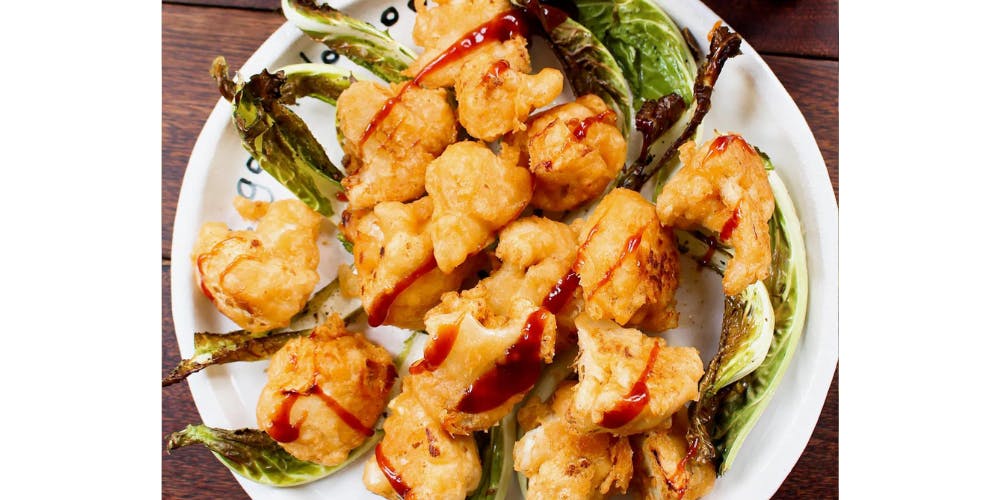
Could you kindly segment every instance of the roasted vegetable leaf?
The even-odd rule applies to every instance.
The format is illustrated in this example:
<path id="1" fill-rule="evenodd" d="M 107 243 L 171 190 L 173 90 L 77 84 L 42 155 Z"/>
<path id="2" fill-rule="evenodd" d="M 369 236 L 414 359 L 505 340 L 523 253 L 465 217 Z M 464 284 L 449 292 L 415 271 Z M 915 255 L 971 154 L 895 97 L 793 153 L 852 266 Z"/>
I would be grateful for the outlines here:
<path id="1" fill-rule="evenodd" d="M 210 449 L 223 464 L 234 472 L 253 481 L 271 486 L 286 487 L 308 483 L 320 479 L 336 472 L 368 452 L 383 436 L 383 431 L 378 430 L 350 453 L 345 461 L 337 466 L 330 467 L 297 459 L 287 452 L 264 431 L 255 429 L 224 430 L 202 425 L 189 425 L 184 429 L 168 436 L 167 453 L 178 448 L 194 444 L 201 444 Z"/>
<path id="2" fill-rule="evenodd" d="M 730 467 L 739 449 L 771 400 L 792 359 L 804 328 L 808 303 L 808 282 L 805 246 L 800 223 L 789 193 L 777 173 L 772 170 L 768 175 L 775 198 L 775 211 L 770 223 L 772 247 L 772 274 L 765 282 L 774 310 L 775 324 L 774 337 L 763 363 L 753 372 L 736 383 L 722 400 L 713 439 L 720 454 L 719 475 L 724 474 Z"/>
<path id="3" fill-rule="evenodd" d="M 536 0 L 515 0 L 511 3 L 524 8 L 539 20 L 555 53 L 561 62 L 574 91 L 578 95 L 591 93 L 600 96 L 617 114 L 619 127 L 626 140 L 630 137 L 633 116 L 631 91 L 620 66 L 613 56 L 597 37 L 584 26 L 570 18 L 566 13 L 553 6 L 543 4 Z"/>
<path id="4" fill-rule="evenodd" d="M 720 400 L 727 386 L 751 373 L 761 365 L 772 341 L 774 329 L 774 314 L 768 291 L 764 284 L 758 281 L 736 296 L 729 296 L 725 298 L 722 324 L 718 352 L 710 363 L 706 373 L 699 382 L 699 400 L 690 408 L 691 424 L 688 433 L 689 443 L 693 443 L 698 461 L 708 462 L 716 457 L 711 437 Z"/>
<path id="5" fill-rule="evenodd" d="M 213 64 L 211 75 L 218 81 L 221 94 L 234 103 L 233 120 L 244 147 L 266 171 L 311 208 L 325 216 L 332 216 L 339 197 L 343 196 L 344 190 L 339 181 L 344 176 L 333 164 L 322 147 L 302 120 L 287 108 L 286 104 L 294 103 L 294 95 L 281 92 L 287 81 L 281 71 L 273 74 L 265 70 L 242 83 L 229 79 L 227 62 L 219 56 Z"/>
<path id="6" fill-rule="evenodd" d="M 402 72 L 415 60 L 415 54 L 408 48 L 392 39 L 387 33 L 378 30 L 370 24 L 351 17 L 330 6 L 317 4 L 311 0 L 282 0 L 282 10 L 286 18 L 293 23 L 309 37 L 368 70 L 380 78 L 391 83 L 409 80 Z"/>
<path id="7" fill-rule="evenodd" d="M 740 54 L 741 37 L 721 24 L 717 23 L 711 34 L 711 42 L 708 58 L 699 69 L 694 87 L 695 107 L 682 132 L 677 135 L 673 143 L 661 153 L 657 154 L 658 159 L 651 169 L 648 163 L 635 162 L 627 168 L 625 173 L 619 180 L 619 186 L 638 191 L 654 175 L 670 163 L 680 146 L 694 136 L 704 117 L 710 109 L 712 91 L 726 60 Z"/>
<path id="8" fill-rule="evenodd" d="M 276 352 L 289 340 L 309 333 L 315 327 L 325 322 L 329 314 L 337 314 L 347 321 L 361 310 L 360 299 L 344 297 L 340 292 L 339 280 L 335 279 L 315 294 L 307 303 L 305 308 L 293 318 L 290 324 L 290 330 L 253 333 L 242 330 L 228 333 L 195 333 L 194 338 L 195 355 L 191 358 L 182 360 L 162 381 L 162 386 L 172 385 L 209 366 L 239 361 L 254 361 L 267 359 Z"/>
<path id="9" fill-rule="evenodd" d="M 804 243 L 799 220 L 788 192 L 776 171 L 769 169 L 768 176 L 775 199 L 775 211 L 769 224 L 772 247 L 771 276 L 763 283 L 774 315 L 769 319 L 766 315 L 741 312 L 752 298 L 750 289 L 735 298 L 727 298 L 719 353 L 711 362 L 699 385 L 700 399 L 690 410 L 691 424 L 687 440 L 697 448 L 696 459 L 704 462 L 718 461 L 718 474 L 724 474 L 731 465 L 739 449 L 769 403 L 791 360 L 804 327 L 807 305 L 808 283 Z M 773 332 L 764 358 L 759 361 L 759 340 L 747 343 L 738 340 L 741 331 L 765 326 L 768 321 L 772 322 Z M 703 240 L 692 238 L 687 242 L 695 244 Z M 750 366 L 754 369 L 738 379 Z"/>
<path id="10" fill-rule="evenodd" d="M 513 471 L 513 448 L 516 438 L 516 412 L 512 411 L 503 418 L 500 423 L 490 428 L 480 449 L 483 475 L 480 484 L 476 490 L 466 497 L 471 500 L 482 500 L 505 499 Z"/>
<path id="11" fill-rule="evenodd" d="M 352 82 L 350 74 L 335 66 L 325 64 L 309 63 L 303 63 L 282 67 L 280 70 L 286 79 L 281 89 L 281 94 L 297 99 L 306 96 L 313 97 L 335 106 L 340 94 L 349 87 Z"/>
<path id="12" fill-rule="evenodd" d="M 639 109 L 644 100 L 655 100 L 670 94 L 678 94 L 687 105 L 693 101 L 693 87 L 697 70 L 697 65 L 682 33 L 668 15 L 655 4 L 647 0 L 579 0 L 575 2 L 579 12 L 577 20 L 599 38 L 619 63 L 634 95 L 634 108 Z"/>

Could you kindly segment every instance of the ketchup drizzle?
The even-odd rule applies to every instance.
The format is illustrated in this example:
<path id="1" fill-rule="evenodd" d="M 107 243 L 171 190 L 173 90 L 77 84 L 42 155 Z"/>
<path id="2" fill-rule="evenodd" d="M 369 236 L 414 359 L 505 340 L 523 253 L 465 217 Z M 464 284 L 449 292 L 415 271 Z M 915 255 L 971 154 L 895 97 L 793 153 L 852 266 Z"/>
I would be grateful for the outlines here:
<path id="1" fill-rule="evenodd" d="M 513 396 L 529 389 L 537 380 L 542 370 L 541 343 L 545 322 L 550 312 L 544 308 L 540 308 L 529 315 L 522 329 L 521 335 L 517 342 L 508 348 L 503 359 L 492 369 L 479 377 L 465 392 L 457 407 L 459 411 L 467 413 L 479 413 L 495 409 Z"/>
<path id="2" fill-rule="evenodd" d="M 723 152 L 734 142 L 735 142 L 747 150 L 751 150 L 751 148 L 741 136 L 734 134 L 730 134 L 728 135 L 720 136 L 713 140 L 712 144 L 711 144 L 709 153 L 705 160 L 707 160 L 718 154 Z"/>
<path id="3" fill-rule="evenodd" d="M 484 83 L 499 81 L 501 77 L 501 75 L 510 69 L 510 65 L 508 61 L 503 59 L 500 59 L 491 65 L 487 72 L 483 75 L 482 79 Z"/>
<path id="4" fill-rule="evenodd" d="M 410 375 L 415 375 L 426 372 L 432 372 L 436 370 L 447 357 L 451 350 L 457 337 L 458 329 L 458 325 L 445 325 L 440 328 L 425 349 L 423 358 L 410 366 L 409 371 Z"/>
<path id="5" fill-rule="evenodd" d="M 720 233 L 720 240 L 725 241 L 729 240 L 740 221 L 741 217 L 741 211 L 739 206 L 737 206 L 732 215 L 725 223 Z"/>
<path id="6" fill-rule="evenodd" d="M 612 409 L 605 413 L 600 423 L 601 426 L 610 429 L 620 428 L 628 423 L 638 415 L 648 404 L 649 395 L 646 381 L 654 363 L 660 347 L 660 343 L 655 343 L 644 369 L 628 394 Z"/>
<path id="7" fill-rule="evenodd" d="M 374 433 L 373 429 L 363 424 L 358 418 L 343 407 L 332 397 L 326 394 L 318 385 L 314 385 L 306 394 L 316 395 L 326 403 L 328 407 L 332 409 L 345 424 L 368 437 L 372 436 Z"/>
<path id="8" fill-rule="evenodd" d="M 626 257 L 636 251 L 641 241 L 643 232 L 645 228 L 641 228 L 638 232 L 627 239 L 621 254 L 615 264 L 608 269 L 602 278 L 592 289 L 591 294 L 594 293 L 609 281 L 614 271 L 622 265 Z"/>
<path id="9" fill-rule="evenodd" d="M 373 327 L 383 324 L 386 319 L 391 306 L 398 296 L 417 280 L 437 267 L 436 260 L 432 254 L 423 264 L 395 285 L 391 290 L 376 297 L 368 318 L 368 324 Z"/>
<path id="10" fill-rule="evenodd" d="M 393 469 L 391 465 L 383 454 L 380 441 L 376 446 L 375 451 L 376 461 L 382 472 L 393 488 L 401 497 L 405 498 L 411 489 L 404 481 L 401 475 Z"/>
<path id="11" fill-rule="evenodd" d="M 587 247 L 597 231 L 601 221 L 599 221 L 589 232 L 587 237 L 578 250 L 576 259 L 567 273 L 554 284 L 549 293 L 543 301 L 543 307 L 556 314 L 562 311 L 580 284 L 580 279 L 579 270 L 583 263 L 582 254 L 583 250 Z"/>
<path id="12" fill-rule="evenodd" d="M 301 422 L 294 424 L 290 424 L 290 411 L 300 396 L 317 395 L 332 410 L 336 413 L 341 420 L 350 427 L 366 436 L 374 435 L 373 429 L 365 425 L 355 416 L 342 406 L 332 397 L 328 395 L 316 384 L 303 393 L 294 390 L 282 391 L 284 398 L 278 410 L 271 420 L 271 425 L 266 431 L 275 441 L 283 443 L 298 440 Z"/>
<path id="13" fill-rule="evenodd" d="M 477 47 L 489 41 L 505 42 L 517 35 L 527 38 L 530 33 L 528 24 L 522 11 L 517 9 L 513 9 L 498 15 L 465 35 L 450 46 L 424 67 L 414 78 L 403 85 L 397 95 L 387 100 L 368 124 L 358 144 L 359 151 L 378 126 L 388 115 L 393 107 L 398 103 L 405 92 L 414 85 L 419 85 L 423 79 L 437 69 L 467 54 Z"/>
<path id="14" fill-rule="evenodd" d="M 694 441 L 689 447 L 684 457 L 678 464 L 673 475 L 675 477 L 680 474 L 684 474 L 686 465 L 695 454 L 697 450 L 697 441 Z M 678 500 L 682 500 L 687 490 L 690 483 L 690 476 L 688 476 L 681 487 L 679 488 L 669 479 L 666 480 L 671 488 L 678 492 Z"/>
<path id="15" fill-rule="evenodd" d="M 577 141 L 582 141 L 586 136 L 589 127 L 595 123 L 608 123 L 607 119 L 609 116 L 614 120 L 616 119 L 614 112 L 609 109 L 602 112 L 596 115 L 590 116 L 582 120 L 574 119 L 570 121 L 577 123 L 572 132 L 573 135 Z"/>
<path id="16" fill-rule="evenodd" d="M 290 425 L 290 412 L 292 407 L 299 397 L 298 393 L 286 393 L 277 413 L 271 419 L 270 426 L 266 431 L 276 442 L 285 443 L 297 440 L 299 436 L 299 425 Z"/>
<path id="17" fill-rule="evenodd" d="M 543 301 L 541 306 L 556 314 L 562 311 L 580 284 L 580 276 L 576 271 L 571 269 L 568 273 L 557 281 Z"/>

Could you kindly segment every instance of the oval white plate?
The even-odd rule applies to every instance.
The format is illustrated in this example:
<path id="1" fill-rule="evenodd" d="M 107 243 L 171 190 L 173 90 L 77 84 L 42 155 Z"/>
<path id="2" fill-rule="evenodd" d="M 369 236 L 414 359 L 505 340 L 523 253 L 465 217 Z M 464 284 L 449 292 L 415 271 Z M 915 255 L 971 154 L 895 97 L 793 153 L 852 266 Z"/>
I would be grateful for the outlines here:
<path id="1" fill-rule="evenodd" d="M 826 168 L 811 131 L 794 102 L 758 54 L 744 41 L 741 55 L 727 63 L 715 89 L 711 110 L 704 123 L 707 137 L 712 130 L 738 132 L 770 155 L 788 187 L 801 217 L 807 249 L 810 282 L 808 319 L 798 351 L 772 402 L 743 447 L 731 471 L 717 482 L 710 499 L 750 499 L 771 497 L 789 473 L 807 443 L 822 408 L 838 358 L 837 275 L 838 226 L 837 208 Z M 230 122 L 230 104 L 220 99 L 198 138 L 185 173 L 174 228 L 171 279 L 174 323 L 182 356 L 192 356 L 194 331 L 229 331 L 238 328 L 216 311 L 195 287 L 189 254 L 198 230 L 205 221 L 223 221 L 236 229 L 248 226 L 233 210 L 231 200 L 238 195 L 265 200 L 287 198 L 293 196 L 250 160 Z M 255 403 L 265 380 L 265 361 L 212 367 L 187 379 L 204 424 L 226 428 L 255 427 Z M 722 308 L 720 279 L 709 272 L 700 270 L 684 258 L 679 303 L 681 327 L 667 335 L 672 344 L 697 346 L 707 362 L 715 353 Z M 245 76 L 305 60 L 332 63 L 354 70 L 359 78 L 375 79 L 372 75 L 308 39 L 287 22 L 259 48 L 239 72 Z M 364 488 L 361 477 L 363 459 L 337 474 L 310 485 L 287 489 L 270 488 L 235 476 L 253 499 L 377 498 Z M 405 1 L 331 2 L 351 14 L 388 31 L 397 40 L 414 48 L 410 34 L 415 15 Z M 333 108 L 307 98 L 294 110 L 303 117 L 337 164 L 343 155 L 335 138 Z M 704 38 L 718 17 L 700 2 L 689 0 L 659 1 L 679 26 L 691 29 L 706 50 Z M 337 265 L 348 257 L 334 237 L 331 224 L 321 235 L 321 284 L 335 276 Z M 405 333 L 390 327 L 369 330 L 369 337 L 397 353 Z M 534 67 L 559 66 L 547 46 L 536 38 L 531 49 Z M 519 490 L 512 484 L 511 497 L 520 498 Z"/>

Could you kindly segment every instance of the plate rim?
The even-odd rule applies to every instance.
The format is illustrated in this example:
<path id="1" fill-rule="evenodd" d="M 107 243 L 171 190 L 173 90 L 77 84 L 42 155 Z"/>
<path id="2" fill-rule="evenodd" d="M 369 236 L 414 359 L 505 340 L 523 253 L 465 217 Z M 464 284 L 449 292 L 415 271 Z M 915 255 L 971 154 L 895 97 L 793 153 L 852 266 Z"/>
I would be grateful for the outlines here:
<path id="1" fill-rule="evenodd" d="M 837 319 L 839 280 L 837 275 L 839 227 L 837 215 L 839 211 L 828 169 L 811 128 L 794 100 L 763 58 L 747 41 L 743 40 L 741 47 L 743 54 L 759 62 L 763 70 L 763 75 L 780 93 L 780 98 L 791 104 L 797 123 L 790 128 L 798 135 L 806 131 L 808 140 L 803 148 L 796 148 L 809 164 L 822 165 L 825 175 L 821 186 L 789 186 L 794 199 L 796 191 L 822 192 L 821 197 L 811 204 L 822 233 L 818 248 L 826 258 L 816 260 L 833 264 L 834 272 L 826 275 L 821 285 L 813 280 L 815 265 L 810 265 L 810 288 L 809 315 L 831 316 L 834 321 L 823 330 L 832 330 L 821 338 L 833 351 L 819 358 L 820 363 L 808 371 L 804 398 L 799 400 L 799 407 L 788 435 L 783 436 L 780 452 L 770 453 L 772 462 L 778 464 L 759 472 L 767 476 L 764 481 L 756 481 L 768 498 L 777 491 L 795 466 L 813 434 L 827 397 L 839 360 L 839 327 Z M 218 151 L 218 145 L 231 121 L 230 104 L 220 97 L 200 131 L 185 168 L 179 193 L 171 240 L 171 262 L 189 259 L 183 250 L 194 237 L 177 232 L 178 222 L 194 220 L 203 207 L 199 195 L 207 184 L 209 168 Z M 240 68 L 239 73 L 246 75 L 251 68 L 265 67 L 281 56 L 296 42 L 304 36 L 293 23 L 286 21 L 261 44 Z M 190 356 L 194 347 L 189 345 L 192 334 L 184 335 L 176 325 L 189 323 L 177 319 L 192 311 L 180 311 L 178 306 L 188 300 L 190 291 L 172 285 L 188 279 L 180 274 L 189 270 L 189 266 L 171 266 L 171 310 L 179 350 L 183 356 Z M 214 421 L 223 412 L 216 394 L 206 379 L 197 375 L 187 378 L 193 401 L 203 422 L 208 414 Z M 690 8 L 698 17 L 722 19 L 699 0 L 682 0 L 668 6 L 666 0 L 651 0 L 668 12 L 678 8 Z M 260 498 L 260 486 L 233 473 L 234 476 L 249 496 Z M 361 0 L 328 2 L 338 8 L 348 8 Z M 802 363 L 802 352 L 797 352 L 793 363 Z M 788 385 L 789 371 L 777 390 Z M 806 173 L 803 178 L 815 183 L 816 176 Z M 797 202 L 797 212 L 803 213 L 802 204 Z M 833 255 L 825 256 L 828 249 Z"/>

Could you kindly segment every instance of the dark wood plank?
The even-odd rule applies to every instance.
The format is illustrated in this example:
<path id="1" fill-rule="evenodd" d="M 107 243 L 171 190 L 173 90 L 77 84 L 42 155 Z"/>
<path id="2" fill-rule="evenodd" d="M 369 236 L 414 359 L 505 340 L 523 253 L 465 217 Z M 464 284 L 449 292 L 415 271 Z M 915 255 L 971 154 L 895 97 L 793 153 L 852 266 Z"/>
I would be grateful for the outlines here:
<path id="1" fill-rule="evenodd" d="M 764 55 L 764 59 L 792 97 L 803 114 L 811 129 L 826 163 L 835 195 L 839 199 L 839 117 L 838 113 L 839 93 L 839 62 L 832 61 L 811 60 L 793 57 Z"/>
<path id="2" fill-rule="evenodd" d="M 810 440 L 795 466 L 773 498 L 778 499 L 799 499 L 804 498 L 817 499 L 838 498 L 839 486 L 839 368 L 834 376 L 822 411 Z"/>
<path id="3" fill-rule="evenodd" d="M 285 21 L 281 13 L 171 5 L 163 5 L 162 44 L 162 183 L 163 187 L 162 240 L 164 258 L 169 258 L 171 247 L 170 242 L 180 185 L 191 151 L 204 123 L 219 97 L 218 91 L 208 72 L 215 56 L 224 55 L 232 68 L 239 68 L 266 38 Z"/>
<path id="4" fill-rule="evenodd" d="M 226 7 L 256 10 L 279 11 L 281 8 L 281 0 L 167 0 L 163 3 L 216 7 Z"/>
<path id="5" fill-rule="evenodd" d="M 174 451 L 170 456 L 164 452 L 161 467 L 161 479 L 162 497 L 166 499 L 248 498 L 245 493 L 226 468 L 204 447 L 191 446 Z M 163 443 L 171 432 L 180 430 L 189 424 L 199 424 L 201 420 L 186 382 L 181 383 L 162 389 L 162 408 L 161 427 Z M 163 293 L 162 297 L 163 331 L 162 374 L 166 375 L 180 360 L 179 352 L 170 311 L 171 303 L 169 293 L 170 279 L 168 262 L 162 266 Z"/>
<path id="6" fill-rule="evenodd" d="M 839 52 L 838 0 L 704 0 L 705 4 L 741 34 L 761 53 L 793 55 L 838 59 Z M 172 3 L 280 11 L 280 0 L 168 0 Z"/>
<path id="7" fill-rule="evenodd" d="M 704 0 L 704 3 L 744 37 L 759 53 L 778 54 L 837 59 L 839 55 L 839 0 Z"/>

